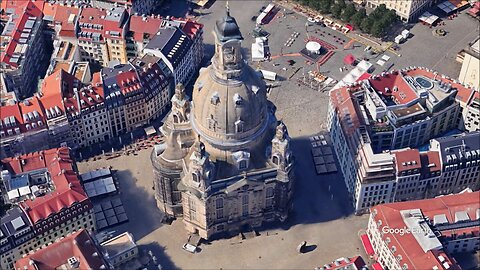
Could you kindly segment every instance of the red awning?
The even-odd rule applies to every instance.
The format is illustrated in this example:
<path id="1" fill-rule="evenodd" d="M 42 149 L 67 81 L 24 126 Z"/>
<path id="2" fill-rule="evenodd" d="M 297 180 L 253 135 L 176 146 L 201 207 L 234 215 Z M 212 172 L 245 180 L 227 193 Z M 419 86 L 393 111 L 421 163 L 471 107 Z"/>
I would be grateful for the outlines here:
<path id="1" fill-rule="evenodd" d="M 381 263 L 375 262 L 377 263 L 372 264 L 373 270 L 383 270 L 383 267 L 379 264 Z"/>
<path id="2" fill-rule="evenodd" d="M 374 255 L 374 251 L 371 243 L 369 239 L 367 234 L 363 234 L 362 236 L 361 234 L 361 240 L 365 250 L 368 256 L 369 255 Z"/>
<path id="3" fill-rule="evenodd" d="M 355 63 L 356 59 L 352 54 L 348 54 L 344 59 L 344 63 L 345 63 L 349 65 L 353 65 Z"/>
<path id="4" fill-rule="evenodd" d="M 365 73 L 361 75 L 357 80 L 357 81 L 361 81 L 367 79 L 369 79 L 371 76 L 371 74 L 367 73 Z"/>
<path id="5" fill-rule="evenodd" d="M 350 24 L 346 24 L 345 27 L 351 31 L 355 30 L 354 29 L 354 27 Z"/>

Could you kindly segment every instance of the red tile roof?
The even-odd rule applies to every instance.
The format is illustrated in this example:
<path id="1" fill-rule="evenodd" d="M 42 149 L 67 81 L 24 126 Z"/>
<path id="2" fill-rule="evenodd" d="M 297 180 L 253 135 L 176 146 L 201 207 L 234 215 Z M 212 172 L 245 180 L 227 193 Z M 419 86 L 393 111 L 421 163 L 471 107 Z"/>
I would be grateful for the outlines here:
<path id="1" fill-rule="evenodd" d="M 435 172 L 441 171 L 440 153 L 437 151 L 426 151 L 428 152 L 424 152 L 420 153 L 421 163 L 422 167 L 421 171 L 423 175 L 424 175 Z"/>
<path id="2" fill-rule="evenodd" d="M 41 19 L 43 15 L 42 11 L 43 5 L 43 0 L 38 2 L 29 2 L 25 5 L 18 5 L 16 10 L 16 14 L 20 16 L 20 17 L 16 19 L 15 27 L 16 31 L 12 31 L 9 42 L 4 52 L 2 52 L 2 56 L 1 61 L 5 63 L 14 67 L 18 67 L 17 63 L 10 62 L 10 61 L 19 42 L 18 42 L 21 38 L 22 33 L 26 23 L 30 17 L 36 17 L 37 19 Z"/>
<path id="3" fill-rule="evenodd" d="M 143 42 L 144 34 L 148 34 L 151 38 L 157 33 L 161 26 L 163 20 L 160 16 L 148 17 L 144 17 L 136 15 L 132 15 L 130 18 L 130 25 L 129 29 L 133 34 L 134 40 L 139 42 Z"/>
<path id="4" fill-rule="evenodd" d="M 357 112 L 356 107 L 351 97 L 351 92 L 355 92 L 355 89 L 349 91 L 347 87 L 342 87 L 344 88 L 337 89 L 330 92 L 330 98 L 333 105 L 336 110 L 343 130 L 347 136 L 353 135 L 358 127 L 361 125 L 363 120 L 359 118 Z"/>
<path id="5" fill-rule="evenodd" d="M 418 149 L 404 149 L 406 150 L 401 150 L 393 152 L 395 159 L 397 173 L 410 170 L 419 169 L 421 168 L 421 164 L 420 155 Z"/>
<path id="6" fill-rule="evenodd" d="M 395 103 L 400 104 L 406 104 L 418 98 L 416 93 L 408 84 L 403 78 L 401 74 L 386 74 L 384 77 L 380 76 L 376 79 L 372 78 L 369 80 L 373 88 L 380 94 L 386 96 L 391 96 L 395 102 Z M 398 88 L 398 91 L 392 91 L 395 86 Z M 388 91 L 385 89 L 388 88 Z"/>
<path id="7" fill-rule="evenodd" d="M 15 174 L 27 172 L 43 168 L 46 168 L 51 177 L 51 181 L 54 186 L 54 190 L 48 194 L 41 197 L 38 197 L 33 200 L 27 200 L 19 204 L 34 224 L 49 217 L 49 216 L 62 210 L 63 208 L 72 206 L 72 204 L 82 202 L 88 199 L 79 181 L 78 176 L 73 167 L 73 161 L 70 157 L 68 148 L 63 147 L 24 155 L 13 158 L 9 158 L 2 160 L 2 164 L 11 172 Z"/>
<path id="8" fill-rule="evenodd" d="M 41 249 L 18 260 L 15 264 L 15 269 L 36 270 L 43 270 L 58 269 L 63 265 L 68 264 L 67 259 L 74 257 L 79 261 L 78 269 L 102 269 L 103 264 L 106 269 L 106 263 L 103 259 L 101 252 L 96 246 L 92 238 L 87 231 L 82 229 L 83 230 L 77 232 L 62 239 L 61 240 Z M 35 262 L 32 265 L 31 261 Z"/>
<path id="9" fill-rule="evenodd" d="M 480 192 L 474 192 L 472 193 L 465 193 L 445 196 L 429 199 L 415 201 L 401 202 L 378 205 L 371 208 L 371 213 L 377 213 L 374 217 L 375 222 L 381 221 L 382 226 L 388 226 L 388 228 L 402 228 L 406 227 L 400 210 L 421 209 L 424 216 L 432 220 L 435 215 L 445 214 L 450 223 L 454 223 L 455 219 L 455 213 L 461 211 L 466 211 L 471 219 L 476 219 L 476 210 L 480 208 Z M 387 230 L 382 237 L 384 241 L 387 237 L 390 239 L 389 248 L 395 245 L 396 249 L 395 256 L 402 255 L 402 264 L 406 263 L 410 269 L 431 269 L 436 266 L 440 269 L 444 269 L 437 256 L 441 255 L 446 258 L 452 269 L 460 269 L 458 265 L 442 250 L 432 250 L 425 252 L 415 238 L 413 234 L 407 233 L 402 235 L 391 233 Z M 479 229 L 470 228 L 474 231 Z M 383 231 L 380 227 L 378 231 Z"/>
<path id="10" fill-rule="evenodd" d="M 193 39 L 194 39 L 198 32 L 199 31 L 203 28 L 203 24 L 187 19 L 184 24 L 182 28 L 183 32 L 188 36 Z"/>

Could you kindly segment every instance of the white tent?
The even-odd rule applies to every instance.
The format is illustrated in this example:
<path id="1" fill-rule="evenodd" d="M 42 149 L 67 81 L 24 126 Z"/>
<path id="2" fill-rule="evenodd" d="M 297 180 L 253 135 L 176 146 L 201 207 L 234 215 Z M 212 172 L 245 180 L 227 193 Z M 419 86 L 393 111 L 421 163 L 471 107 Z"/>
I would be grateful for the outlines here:
<path id="1" fill-rule="evenodd" d="M 438 16 L 432 14 L 427 11 L 426 10 L 419 18 L 419 20 L 429 25 L 431 25 L 436 22 L 439 18 Z"/>

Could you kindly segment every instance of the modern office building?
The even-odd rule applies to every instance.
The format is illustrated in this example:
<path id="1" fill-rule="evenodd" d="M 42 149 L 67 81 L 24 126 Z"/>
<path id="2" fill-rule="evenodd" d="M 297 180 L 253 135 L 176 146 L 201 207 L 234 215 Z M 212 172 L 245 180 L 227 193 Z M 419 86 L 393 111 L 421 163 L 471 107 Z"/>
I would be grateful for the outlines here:
<path id="1" fill-rule="evenodd" d="M 432 199 L 384 204 L 372 207 L 367 230 L 368 239 L 372 246 L 377 260 L 384 269 L 435 269 L 439 270 L 452 269 L 461 269 L 452 255 L 461 252 L 474 252 L 480 250 L 480 211 L 479 192 L 468 192 L 460 194 L 443 196 Z"/>
<path id="2" fill-rule="evenodd" d="M 441 153 L 441 149 L 433 147 L 431 139 L 441 136 L 447 132 L 457 129 L 464 129 L 463 115 L 476 92 L 443 75 L 423 68 L 410 68 L 408 69 L 375 75 L 369 79 L 330 91 L 328 123 L 332 139 L 348 191 L 352 197 L 352 202 L 357 212 L 360 213 L 377 204 L 412 198 L 419 199 L 458 191 L 466 187 L 478 190 L 478 181 L 462 182 L 454 180 L 438 185 L 449 174 L 442 166 L 445 161 L 437 158 Z M 476 133 L 451 138 L 460 144 L 463 138 L 473 138 L 464 150 L 476 152 L 479 148 L 478 141 L 480 134 Z M 419 147 L 431 143 L 430 151 L 419 153 L 414 150 L 394 151 L 399 149 Z M 421 192 L 418 185 L 424 185 Z"/>
<path id="3" fill-rule="evenodd" d="M 215 31 L 215 54 L 209 67 L 202 69 L 194 87 L 192 101 L 190 105 L 182 85 L 177 86 L 176 92 L 172 100 L 172 111 L 165 125 L 166 143 L 156 147 L 152 155 L 155 177 L 154 181 L 155 195 L 159 208 L 169 213 L 181 213 L 187 231 L 206 239 L 216 235 L 232 233 L 259 226 L 266 222 L 283 221 L 287 218 L 291 204 L 294 178 L 293 171 L 294 160 L 289 145 L 290 140 L 285 124 L 276 120 L 272 109 L 267 101 L 265 84 L 243 60 L 241 45 L 243 38 L 236 21 L 227 9 L 225 16 L 216 22 Z"/>

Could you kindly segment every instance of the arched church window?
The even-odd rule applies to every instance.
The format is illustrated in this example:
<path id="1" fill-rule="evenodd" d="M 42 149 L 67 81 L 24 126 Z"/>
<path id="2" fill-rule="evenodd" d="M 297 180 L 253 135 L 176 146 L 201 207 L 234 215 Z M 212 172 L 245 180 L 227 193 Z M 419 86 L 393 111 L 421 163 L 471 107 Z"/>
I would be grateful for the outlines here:
<path id="1" fill-rule="evenodd" d="M 242 170 L 246 169 L 247 167 L 247 161 L 245 160 L 241 160 L 239 163 L 239 169 Z"/>
<path id="2" fill-rule="evenodd" d="M 272 162 L 277 165 L 279 164 L 279 160 L 278 156 L 273 156 L 272 158 Z"/>
<path id="3" fill-rule="evenodd" d="M 174 123 L 179 123 L 179 117 L 175 114 L 174 113 L 173 118 Z"/>
<path id="4" fill-rule="evenodd" d="M 243 132 L 244 130 L 244 128 L 243 121 L 239 120 L 238 119 L 235 123 L 235 132 L 238 133 Z"/>
<path id="5" fill-rule="evenodd" d="M 193 174 L 192 172 L 192 178 L 194 182 L 199 182 L 200 181 L 198 173 L 194 172 Z"/>

